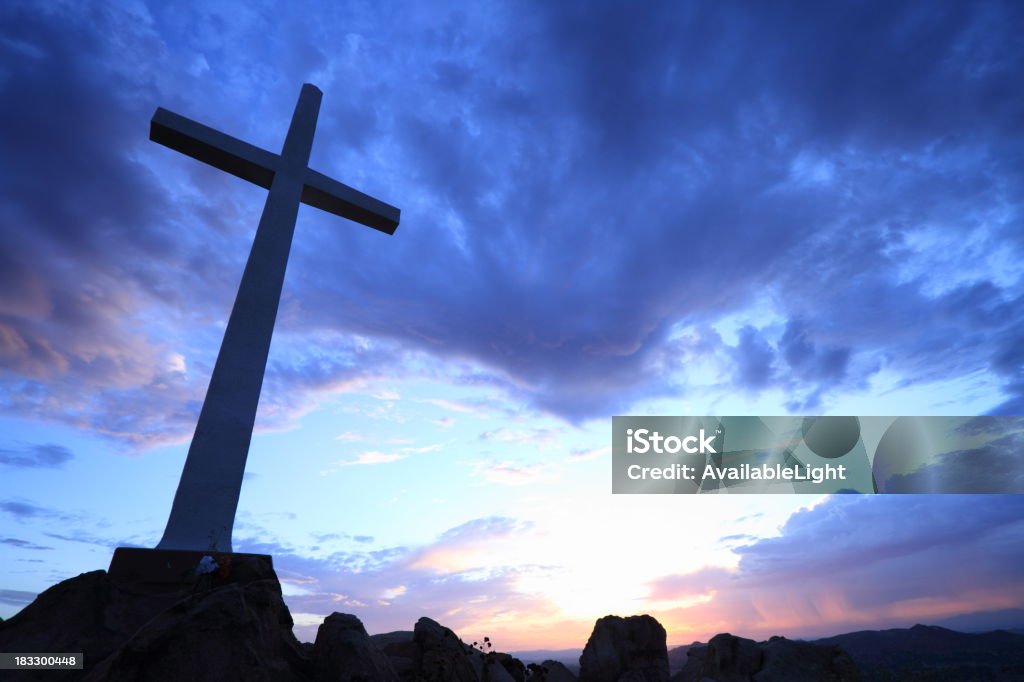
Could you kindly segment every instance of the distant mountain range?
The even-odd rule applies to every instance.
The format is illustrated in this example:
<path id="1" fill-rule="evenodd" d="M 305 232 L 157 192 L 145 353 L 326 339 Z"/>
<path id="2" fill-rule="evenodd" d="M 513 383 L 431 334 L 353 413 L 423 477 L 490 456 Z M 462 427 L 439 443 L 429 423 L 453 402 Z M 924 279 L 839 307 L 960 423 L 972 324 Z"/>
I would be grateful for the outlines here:
<path id="1" fill-rule="evenodd" d="M 509 653 L 522 661 L 524 664 L 535 663 L 539 664 L 547 660 L 553 660 L 564 664 L 569 670 L 578 675 L 579 671 L 579 659 L 582 653 L 582 649 L 577 648 L 550 650 L 552 649 L 521 650 Z"/>
<path id="2" fill-rule="evenodd" d="M 817 644 L 837 645 L 847 652 L 868 680 L 926 679 L 931 680 L 1024 680 L 1024 627 L 980 633 L 967 633 L 937 626 L 916 625 L 910 628 L 858 631 L 810 641 Z M 580 649 L 517 651 L 514 655 L 526 663 L 554 660 L 562 663 L 578 674 Z M 705 643 L 694 643 L 668 649 L 670 674 L 675 675 L 686 665 L 688 649 Z"/>
<path id="3" fill-rule="evenodd" d="M 1024 634 L 1003 630 L 981 633 L 964 633 L 936 626 L 916 625 L 910 628 L 875 631 L 862 631 L 816 640 L 817 644 L 836 644 L 848 653 L 868 680 L 904 679 L 914 675 L 913 679 L 946 680 L 1024 680 Z"/>

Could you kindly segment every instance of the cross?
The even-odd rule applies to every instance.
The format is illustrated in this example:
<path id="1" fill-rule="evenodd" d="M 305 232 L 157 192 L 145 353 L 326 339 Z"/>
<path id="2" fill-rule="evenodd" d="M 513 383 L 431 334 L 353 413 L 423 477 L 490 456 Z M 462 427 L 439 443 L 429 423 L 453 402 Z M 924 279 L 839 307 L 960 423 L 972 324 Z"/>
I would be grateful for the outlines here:
<path id="1" fill-rule="evenodd" d="M 150 139 L 269 190 L 268 195 L 210 381 L 165 530 L 157 549 L 231 552 L 231 534 L 300 201 L 392 235 L 401 219 L 399 210 L 307 167 L 322 96 L 320 89 L 304 83 L 280 155 L 269 152 L 159 107 L 151 120 Z"/>

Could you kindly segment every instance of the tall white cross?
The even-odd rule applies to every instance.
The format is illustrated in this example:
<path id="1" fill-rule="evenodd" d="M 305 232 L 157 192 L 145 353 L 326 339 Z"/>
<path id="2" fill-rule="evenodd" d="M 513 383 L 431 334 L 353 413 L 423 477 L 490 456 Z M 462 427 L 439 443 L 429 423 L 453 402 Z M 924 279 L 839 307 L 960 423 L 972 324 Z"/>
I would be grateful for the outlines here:
<path id="1" fill-rule="evenodd" d="M 269 190 L 264 208 L 224 336 L 159 549 L 231 551 L 232 529 L 300 201 L 392 235 L 401 219 L 399 210 L 308 168 L 308 163 L 322 96 L 320 89 L 306 83 L 302 88 L 281 153 L 274 154 L 158 107 L 151 121 L 150 139 Z"/>

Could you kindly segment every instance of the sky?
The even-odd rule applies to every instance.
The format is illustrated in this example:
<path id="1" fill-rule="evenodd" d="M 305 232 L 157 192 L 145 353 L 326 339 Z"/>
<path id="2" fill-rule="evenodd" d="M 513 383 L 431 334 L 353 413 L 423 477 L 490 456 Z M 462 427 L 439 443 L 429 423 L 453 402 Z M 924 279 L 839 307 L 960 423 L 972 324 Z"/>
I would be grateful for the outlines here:
<path id="1" fill-rule="evenodd" d="M 926 622 L 976 629 L 1024 625 L 1024 498 L 1015 495 L 699 496 L 611 495 L 612 415 L 968 415 L 1024 413 L 1024 134 L 1024 6 L 1016 2 L 744 2 L 296 3 L 202 2 L 4 2 L 0 12 L 0 615 L 8 618 L 54 582 L 107 566 L 115 546 L 153 547 L 161 535 L 266 191 L 147 140 L 149 119 L 159 105 L 272 151 L 279 151 L 302 82 L 316 83 L 324 95 L 310 166 L 403 210 L 393 237 L 304 206 L 299 215 L 234 532 L 235 550 L 272 553 L 300 639 L 312 642 L 318 623 L 333 610 L 357 614 L 371 633 L 407 629 L 426 614 L 471 640 L 488 634 L 500 649 L 583 647 L 597 617 L 650 612 L 678 645 L 726 631 L 750 637 L 821 635 Z"/>

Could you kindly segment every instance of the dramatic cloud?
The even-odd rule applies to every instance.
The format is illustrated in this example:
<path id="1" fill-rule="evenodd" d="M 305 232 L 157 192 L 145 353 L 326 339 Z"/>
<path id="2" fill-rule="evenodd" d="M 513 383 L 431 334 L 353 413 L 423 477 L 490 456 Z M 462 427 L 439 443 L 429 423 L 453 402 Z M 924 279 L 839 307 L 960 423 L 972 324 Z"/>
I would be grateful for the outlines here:
<path id="1" fill-rule="evenodd" d="M 273 150 L 279 146 L 300 81 L 315 80 L 326 94 L 312 165 L 402 207 L 403 227 L 391 238 L 305 208 L 301 215 L 260 419 L 270 428 L 290 425 L 328 393 L 400 371 L 409 355 L 471 363 L 474 382 L 486 381 L 510 400 L 575 421 L 623 411 L 642 398 L 692 395 L 684 376 L 695 361 L 713 360 L 719 391 L 787 391 L 790 410 L 823 410 L 882 370 L 905 386 L 984 373 L 997 410 L 1008 412 L 1022 399 L 1021 241 L 1016 224 L 1022 186 L 1019 162 L 1024 13 L 1016 2 L 885 5 L 788 3 L 740 8 L 655 3 L 641 9 L 594 3 L 467 8 L 460 3 L 396 15 L 375 6 L 164 8 L 4 8 L 2 94 L 18 104 L 0 115 L 0 143 L 14 174 L 2 191 L 0 287 L 0 407 L 13 414 L 59 418 L 141 446 L 185 439 L 190 431 L 263 196 L 263 191 L 148 143 L 145 122 L 159 103 Z M 680 325 L 720 339 L 680 353 Z"/>
<path id="2" fill-rule="evenodd" d="M 152 546 L 166 510 L 141 512 L 69 481 L 81 460 L 178 445 L 93 472 L 126 491 L 143 480 L 170 492 L 179 470 L 167 460 L 191 435 L 266 192 L 147 140 L 149 118 L 160 105 L 267 149 L 279 150 L 301 82 L 314 82 L 325 92 L 311 166 L 401 208 L 403 224 L 391 237 L 305 206 L 300 214 L 264 385 L 235 549 L 273 553 L 302 634 L 334 609 L 358 613 L 372 631 L 406 628 L 427 613 L 456 628 L 527 635 L 544 627 L 577 644 L 586 640 L 593 608 L 649 609 L 682 638 L 729 630 L 760 636 L 964 618 L 1022 608 L 1020 505 L 1013 496 L 836 498 L 794 516 L 775 538 L 776 522 L 800 503 L 766 501 L 723 533 L 725 514 L 673 518 L 652 499 L 564 501 L 601 485 L 608 441 L 597 420 L 654 406 L 704 413 L 715 408 L 824 413 L 855 405 L 928 413 L 1024 413 L 1024 235 L 1021 228 L 1024 135 L 1024 5 L 1018 2 L 775 3 L 432 3 L 396 10 L 380 3 L 142 2 L 132 3 L 2 3 L 0 13 L 0 158 L 0 416 L 12 425 L 0 461 L 14 486 L 0 503 L 1 553 L 23 562 L 50 544 L 92 555 L 129 539 Z M 280 539 L 253 521 L 277 503 L 305 507 L 301 519 L 359 515 L 371 521 L 353 535 L 302 526 L 310 542 Z M 1019 473 L 989 450 L 964 452 L 915 475 L 981 485 L 965 459 Z M 631 551 L 612 557 L 607 529 L 633 517 L 663 521 L 615 540 Z M 86 506 L 119 521 L 107 529 L 59 495 L 76 489 Z M 9 583 L 0 603 L 21 605 L 36 585 Z M 303 492 L 301 501 L 282 499 L 280 485 Z M 669 547 L 646 542 L 652 527 Z"/>
<path id="3" fill-rule="evenodd" d="M 780 632 L 793 636 L 823 635 L 870 626 L 875 628 L 966 617 L 973 613 L 1024 607 L 1024 501 L 1013 495 L 985 496 L 955 495 L 944 496 L 914 495 L 906 496 L 836 496 L 821 505 L 793 515 L 776 538 L 759 539 L 733 550 L 741 557 L 736 570 L 714 568 L 690 574 L 664 577 L 652 585 L 651 600 L 669 603 L 705 598 L 700 603 L 665 612 L 668 623 L 698 623 L 709 631 L 725 625 L 746 636 L 766 637 Z"/>
<path id="4" fill-rule="evenodd" d="M 335 610 L 358 614 L 370 633 L 412 628 L 417 619 L 427 613 L 460 632 L 481 637 L 510 619 L 525 622 L 541 622 L 557 610 L 543 598 L 523 593 L 518 587 L 518 578 L 544 569 L 523 560 L 516 560 L 515 542 L 523 540 L 530 526 L 506 517 L 478 518 L 444 532 L 434 542 L 421 547 L 396 547 L 374 550 L 352 548 L 330 552 L 314 558 L 292 545 L 239 540 L 240 551 L 272 552 L 300 638 L 311 642 L 322 619 Z M 350 538 L 324 538 L 324 542 L 344 542 Z"/>
<path id="5" fill-rule="evenodd" d="M 922 466 L 911 473 L 893 475 L 879 485 L 885 493 L 911 493 L 932 492 L 955 493 L 1016 493 L 1024 488 L 1024 466 L 1020 454 L 1024 449 L 1024 433 L 1017 432 L 990 441 L 979 447 L 943 453 L 935 461 Z"/>
<path id="6" fill-rule="evenodd" d="M 836 496 L 793 515 L 774 538 L 740 534 L 717 538 L 738 561 L 656 579 L 632 598 L 636 608 L 653 614 L 667 627 L 670 642 L 694 641 L 727 630 L 747 636 L 822 636 L 863 628 L 908 626 L 918 622 L 965 622 L 977 629 L 1006 623 L 1007 614 L 1024 607 L 1024 504 L 1012 495 Z M 336 609 L 356 613 L 373 633 L 409 628 L 421 614 L 431 614 L 463 634 L 501 633 L 533 642 L 583 643 L 596 618 L 566 610 L 566 597 L 549 589 L 563 567 L 546 564 L 542 537 L 551 530 L 506 517 L 486 517 L 454 527 L 421 547 L 359 548 L 349 536 L 317 536 L 315 550 L 300 544 L 253 542 L 252 537 L 269 537 L 254 524 L 239 542 L 244 551 L 272 552 L 301 637 L 312 638 L 319 620 Z M 687 536 L 693 552 L 707 551 L 699 532 Z M 618 591 L 623 585 L 596 586 L 597 590 Z"/>

